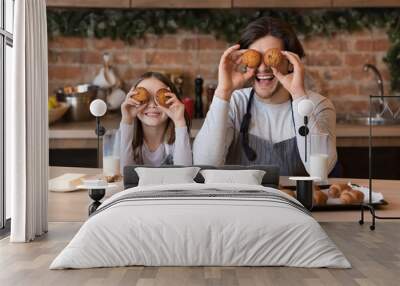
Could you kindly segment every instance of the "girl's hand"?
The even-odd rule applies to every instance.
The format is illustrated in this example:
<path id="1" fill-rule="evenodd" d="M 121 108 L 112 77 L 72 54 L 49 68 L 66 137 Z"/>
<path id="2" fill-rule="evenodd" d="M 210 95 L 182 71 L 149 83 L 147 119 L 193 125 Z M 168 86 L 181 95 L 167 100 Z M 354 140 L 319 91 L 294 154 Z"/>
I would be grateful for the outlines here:
<path id="1" fill-rule="evenodd" d="M 242 88 L 247 81 L 256 73 L 254 68 L 247 68 L 245 74 L 239 71 L 241 60 L 241 55 L 247 50 L 239 50 L 240 46 L 238 45 L 234 45 L 226 50 L 223 54 L 220 60 L 218 74 L 218 85 L 215 92 L 215 96 L 217 96 L 227 101 L 229 101 L 233 91 L 239 88 Z"/>
<path id="2" fill-rule="evenodd" d="M 306 95 L 304 83 L 304 66 L 301 61 L 298 55 L 294 53 L 286 51 L 282 51 L 282 53 L 288 60 L 292 64 L 294 69 L 293 73 L 291 73 L 284 75 L 275 68 L 272 68 L 274 74 L 282 84 L 286 90 L 288 90 L 294 100 L 301 97 Z"/>
<path id="3" fill-rule="evenodd" d="M 156 102 L 158 106 L 162 111 L 166 113 L 169 118 L 174 122 L 176 128 L 177 127 L 185 127 L 186 123 L 184 115 L 185 111 L 185 107 L 184 105 L 177 97 L 174 93 L 170 92 L 171 93 L 166 93 L 166 96 L 170 98 L 165 102 L 170 106 L 167 108 L 160 105 L 159 105 L 157 101 Z"/>
<path id="4" fill-rule="evenodd" d="M 132 124 L 138 113 L 142 111 L 146 108 L 147 104 L 141 104 L 136 100 L 131 97 L 136 94 L 133 87 L 128 93 L 125 100 L 121 105 L 122 121 L 123 122 L 127 124 Z"/>

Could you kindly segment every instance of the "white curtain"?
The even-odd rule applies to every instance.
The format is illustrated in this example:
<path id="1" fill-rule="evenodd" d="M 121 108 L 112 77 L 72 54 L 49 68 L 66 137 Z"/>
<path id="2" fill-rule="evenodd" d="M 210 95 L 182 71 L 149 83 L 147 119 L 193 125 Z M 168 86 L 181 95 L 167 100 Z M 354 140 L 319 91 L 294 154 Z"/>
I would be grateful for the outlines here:
<path id="1" fill-rule="evenodd" d="M 6 99 L 6 187 L 11 189 L 11 231 L 10 242 L 27 242 L 32 240 L 46 232 L 48 228 L 47 212 L 48 178 L 48 112 L 47 108 L 48 90 L 48 78 L 46 4 L 44 0 L 15 0 L 14 39 L 13 55 L 15 64 L 13 72 L 12 93 L 11 97 Z"/>

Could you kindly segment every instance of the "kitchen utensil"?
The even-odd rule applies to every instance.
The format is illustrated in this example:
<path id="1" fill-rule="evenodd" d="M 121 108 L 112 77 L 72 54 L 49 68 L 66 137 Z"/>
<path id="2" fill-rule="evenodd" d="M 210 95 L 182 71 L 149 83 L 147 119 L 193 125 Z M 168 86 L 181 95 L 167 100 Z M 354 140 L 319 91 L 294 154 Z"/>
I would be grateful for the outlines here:
<path id="1" fill-rule="evenodd" d="M 87 121 L 93 118 L 92 117 L 89 110 L 91 102 L 96 98 L 97 88 L 91 85 L 86 92 L 79 93 L 79 92 L 68 94 L 65 95 L 65 100 L 70 106 L 67 115 L 68 119 L 72 121 Z"/>
<path id="2" fill-rule="evenodd" d="M 108 107 L 110 110 L 114 110 L 119 109 L 121 105 L 125 99 L 126 95 L 124 91 L 122 89 L 118 88 L 113 88 L 111 94 L 107 96 L 107 101 Z"/>
<path id="3" fill-rule="evenodd" d="M 200 75 L 198 75 L 195 80 L 195 118 L 203 118 L 203 106 L 202 101 L 203 87 L 203 83 L 204 81 Z"/>
<path id="4" fill-rule="evenodd" d="M 98 74 L 93 81 L 93 84 L 102 88 L 109 88 L 117 85 L 118 80 L 112 68 L 111 67 L 111 59 L 110 54 L 106 53 L 104 53 L 103 58 L 103 66 L 100 70 Z"/>
<path id="5" fill-rule="evenodd" d="M 312 177 L 291 177 L 288 179 L 296 181 L 296 190 L 297 200 L 301 203 L 302 203 L 304 207 L 310 210 L 313 208 L 313 181 L 317 179 L 318 178 Z"/>
<path id="6" fill-rule="evenodd" d="M 194 114 L 194 100 L 192 98 L 188 97 L 184 97 L 182 100 L 185 106 L 185 109 L 190 119 L 192 119 Z"/>
<path id="7" fill-rule="evenodd" d="M 59 102 L 59 104 L 58 106 L 53 108 L 48 111 L 49 120 L 49 124 L 51 124 L 58 120 L 62 118 L 64 114 L 68 111 L 69 107 L 69 104 L 64 102 Z"/>

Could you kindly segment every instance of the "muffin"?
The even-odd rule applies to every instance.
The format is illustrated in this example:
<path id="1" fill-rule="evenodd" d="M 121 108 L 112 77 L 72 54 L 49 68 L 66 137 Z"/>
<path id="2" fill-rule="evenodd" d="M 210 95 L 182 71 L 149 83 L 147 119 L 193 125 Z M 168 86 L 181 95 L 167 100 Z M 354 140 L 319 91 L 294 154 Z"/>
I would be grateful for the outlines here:
<path id="1" fill-rule="evenodd" d="M 139 102 L 141 103 L 139 104 L 144 104 L 148 102 L 149 101 L 151 96 L 149 92 L 143 87 L 136 87 L 135 90 L 136 94 L 132 96 L 132 98 Z"/>
<path id="2" fill-rule="evenodd" d="M 156 99 L 158 104 L 166 108 L 167 108 L 171 105 L 166 103 L 171 97 L 166 94 L 171 92 L 166 88 L 160 88 L 156 93 Z"/>
<path id="3" fill-rule="evenodd" d="M 248 67 L 252 68 L 256 68 L 260 65 L 262 56 L 261 55 L 258 51 L 250 49 L 241 55 L 242 63 Z"/>
<path id="4" fill-rule="evenodd" d="M 277 68 L 283 60 L 283 55 L 281 54 L 281 50 L 276 48 L 272 48 L 272 49 L 267 50 L 265 54 L 264 55 L 264 62 L 266 66 Z"/>

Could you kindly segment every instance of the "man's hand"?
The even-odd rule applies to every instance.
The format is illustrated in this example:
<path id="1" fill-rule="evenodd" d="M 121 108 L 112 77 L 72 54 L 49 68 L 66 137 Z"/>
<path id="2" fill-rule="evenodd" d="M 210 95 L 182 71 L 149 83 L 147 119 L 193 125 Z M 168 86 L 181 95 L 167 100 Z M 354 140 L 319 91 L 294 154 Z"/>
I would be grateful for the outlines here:
<path id="1" fill-rule="evenodd" d="M 288 60 L 292 64 L 294 69 L 293 73 L 291 73 L 284 75 L 275 68 L 272 68 L 274 74 L 281 83 L 285 89 L 289 92 L 294 100 L 298 98 L 302 97 L 306 95 L 304 84 L 304 66 L 301 61 L 301 60 L 297 54 L 287 51 L 282 51 L 282 53 Z"/>
<path id="2" fill-rule="evenodd" d="M 240 46 L 238 45 L 234 45 L 226 50 L 223 54 L 220 60 L 218 74 L 218 85 L 215 92 L 215 96 L 219 97 L 224 100 L 229 101 L 232 93 L 235 90 L 243 87 L 246 82 L 255 74 L 255 69 L 247 67 L 244 73 L 240 71 L 241 57 L 246 50 L 239 50 Z"/>

